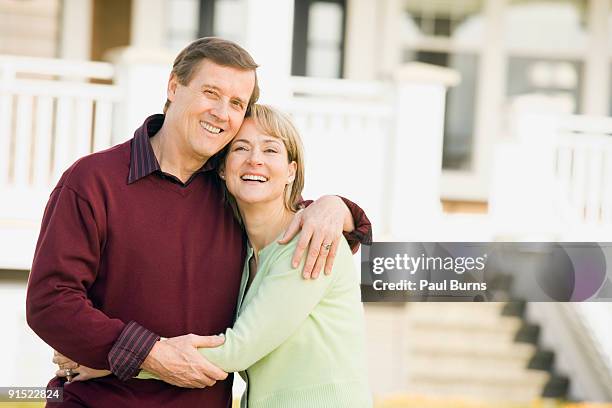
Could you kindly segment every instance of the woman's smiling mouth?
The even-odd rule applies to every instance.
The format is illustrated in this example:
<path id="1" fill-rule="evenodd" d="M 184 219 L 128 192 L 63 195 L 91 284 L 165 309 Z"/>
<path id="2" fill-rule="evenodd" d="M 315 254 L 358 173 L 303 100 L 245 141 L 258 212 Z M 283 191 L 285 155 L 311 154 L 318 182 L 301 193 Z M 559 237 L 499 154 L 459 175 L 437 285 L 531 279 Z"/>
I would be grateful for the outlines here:
<path id="1" fill-rule="evenodd" d="M 250 174 L 246 174 L 240 177 L 244 181 L 252 181 L 265 182 L 269 180 L 265 177 L 260 175 Z"/>

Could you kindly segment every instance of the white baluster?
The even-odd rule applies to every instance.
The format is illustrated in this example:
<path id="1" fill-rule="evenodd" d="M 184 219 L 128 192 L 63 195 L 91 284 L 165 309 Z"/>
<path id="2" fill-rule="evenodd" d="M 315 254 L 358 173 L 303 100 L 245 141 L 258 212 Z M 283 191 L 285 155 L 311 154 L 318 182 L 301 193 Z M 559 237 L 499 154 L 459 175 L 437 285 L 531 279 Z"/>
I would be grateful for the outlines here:
<path id="1" fill-rule="evenodd" d="M 93 101 L 89 99 L 78 99 L 76 101 L 74 133 L 73 132 L 74 140 L 74 148 L 72 157 L 72 161 L 74 161 L 90 153 L 91 153 L 92 139 L 92 132 L 93 130 L 92 125 Z"/>
<path id="2" fill-rule="evenodd" d="M 16 186 L 20 187 L 24 187 L 28 185 L 30 180 L 30 173 L 32 162 L 31 148 L 32 146 L 32 126 L 33 122 L 32 113 L 33 97 L 30 95 L 18 95 L 17 102 L 17 119 L 15 136 L 14 165 L 13 179 Z"/>
<path id="3" fill-rule="evenodd" d="M 38 96 L 36 105 L 34 146 L 33 181 L 35 185 L 42 186 L 47 185 L 50 180 L 52 147 L 51 143 L 52 139 L 53 105 L 53 99 L 48 96 Z"/>
<path id="4" fill-rule="evenodd" d="M 602 144 L 601 135 L 595 135 L 589 143 L 588 152 L 588 164 L 586 184 L 586 200 L 585 204 L 586 218 L 586 222 L 595 225 L 600 224 L 601 195 L 602 189 Z"/>
<path id="5" fill-rule="evenodd" d="M 54 149 L 53 178 L 52 182 L 55 183 L 71 163 L 71 153 L 72 149 L 71 142 L 71 136 L 73 128 L 72 123 L 74 107 L 74 99 L 67 97 L 60 97 L 57 101 L 57 106 L 55 122 L 55 136 Z"/>
<path id="6" fill-rule="evenodd" d="M 0 95 L 0 186 L 5 185 L 9 183 L 10 165 L 10 152 L 11 136 L 12 114 L 12 94 L 1 92 Z"/>
<path id="7" fill-rule="evenodd" d="M 573 151 L 573 160 L 571 184 L 571 201 L 574 212 L 572 221 L 582 223 L 585 219 L 586 194 L 587 156 L 588 151 L 585 146 L 581 144 L 576 144 Z"/>
<path id="8" fill-rule="evenodd" d="M 570 217 L 572 212 L 571 207 L 571 203 L 569 202 L 571 187 L 572 157 L 573 152 L 568 140 L 563 138 L 557 148 L 557 177 L 559 189 L 560 199 L 559 201 L 560 211 L 562 219 L 566 220 Z"/>
<path id="9" fill-rule="evenodd" d="M 111 146 L 112 140 L 112 136 L 111 132 L 112 126 L 112 103 L 105 101 L 96 101 L 95 108 L 95 119 L 94 130 L 93 151 L 96 152 L 105 149 Z"/>
<path id="10" fill-rule="evenodd" d="M 603 152 L 603 177 L 602 184 L 603 188 L 602 197 L 602 224 L 612 224 L 612 142 L 608 140 L 602 150 Z"/>

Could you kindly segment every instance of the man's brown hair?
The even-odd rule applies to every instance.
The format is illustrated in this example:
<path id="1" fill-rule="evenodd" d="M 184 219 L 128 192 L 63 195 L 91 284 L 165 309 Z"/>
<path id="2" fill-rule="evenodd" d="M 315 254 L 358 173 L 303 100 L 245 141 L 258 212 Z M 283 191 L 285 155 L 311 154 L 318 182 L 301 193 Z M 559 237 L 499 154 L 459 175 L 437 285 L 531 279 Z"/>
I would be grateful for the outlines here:
<path id="1" fill-rule="evenodd" d="M 259 97 L 259 90 L 256 69 L 258 66 L 248 52 L 243 48 L 234 42 L 215 37 L 206 37 L 195 40 L 191 43 L 178 54 L 173 64 L 172 73 L 181 85 L 187 86 L 191 80 L 197 66 L 205 59 L 209 59 L 215 63 L 224 66 L 247 70 L 253 70 L 255 75 L 255 85 L 247 106 L 247 115 L 250 111 L 252 105 L 256 103 Z M 166 112 L 171 103 L 168 99 L 162 112 Z"/>

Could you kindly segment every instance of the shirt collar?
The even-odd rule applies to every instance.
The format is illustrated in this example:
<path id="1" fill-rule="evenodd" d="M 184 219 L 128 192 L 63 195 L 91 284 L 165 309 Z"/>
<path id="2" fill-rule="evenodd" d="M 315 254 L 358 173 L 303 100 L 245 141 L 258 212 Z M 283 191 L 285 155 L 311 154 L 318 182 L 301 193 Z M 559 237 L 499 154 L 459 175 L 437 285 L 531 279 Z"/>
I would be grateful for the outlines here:
<path id="1" fill-rule="evenodd" d="M 147 117 L 143 124 L 135 132 L 131 145 L 131 152 L 130 169 L 128 179 L 128 184 L 131 184 L 157 171 L 161 172 L 161 168 L 156 157 L 149 139 L 156 134 L 161 128 L 165 118 L 165 114 L 157 114 Z M 216 166 L 218 159 L 217 155 L 207 161 L 205 165 L 195 172 L 195 174 L 213 170 Z"/>

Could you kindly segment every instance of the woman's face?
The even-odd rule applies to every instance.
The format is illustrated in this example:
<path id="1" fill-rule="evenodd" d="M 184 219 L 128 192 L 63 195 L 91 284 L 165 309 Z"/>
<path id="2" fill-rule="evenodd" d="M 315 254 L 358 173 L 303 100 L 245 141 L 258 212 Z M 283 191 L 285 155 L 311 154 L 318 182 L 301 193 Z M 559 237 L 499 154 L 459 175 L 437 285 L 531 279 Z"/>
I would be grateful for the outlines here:
<path id="1" fill-rule="evenodd" d="M 253 119 L 247 118 L 243 123 L 238 133 L 231 143 L 225 161 L 225 167 L 221 174 L 225 179 L 228 191 L 234 196 L 238 204 L 245 203 L 251 204 L 260 203 L 267 203 L 277 201 L 283 205 L 285 187 L 294 180 L 297 166 L 295 162 L 289 163 L 287 150 L 282 140 L 278 138 L 261 132 L 256 126 Z"/>

